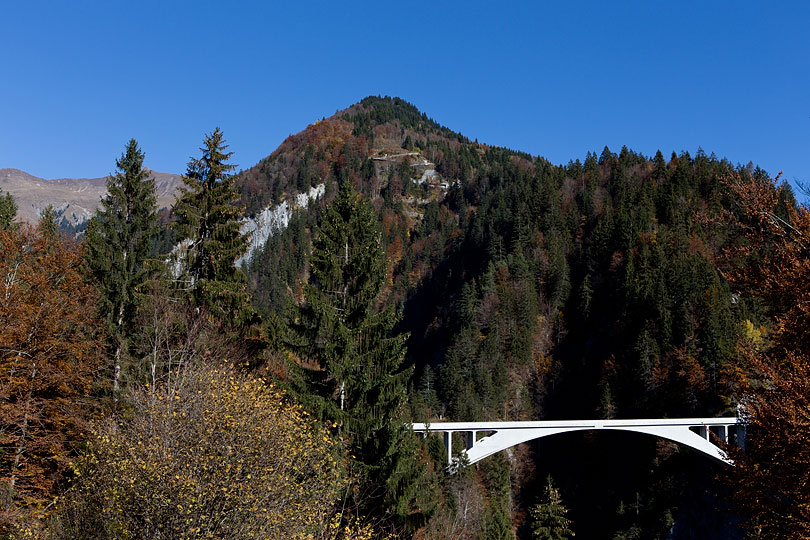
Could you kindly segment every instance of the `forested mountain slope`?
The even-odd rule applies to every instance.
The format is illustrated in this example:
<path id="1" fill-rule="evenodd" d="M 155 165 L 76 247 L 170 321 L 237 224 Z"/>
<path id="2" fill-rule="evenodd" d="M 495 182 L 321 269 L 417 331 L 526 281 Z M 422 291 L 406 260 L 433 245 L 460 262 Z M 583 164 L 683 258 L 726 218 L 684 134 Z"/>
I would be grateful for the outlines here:
<path id="1" fill-rule="evenodd" d="M 559 167 L 540 157 L 474 142 L 440 125 L 401 99 L 371 97 L 288 138 L 274 153 L 236 178 L 243 202 L 251 215 L 325 183 L 325 198 L 293 214 L 287 228 L 270 238 L 245 266 L 257 310 L 272 321 L 301 298 L 301 288 L 307 277 L 312 228 L 341 180 L 348 180 L 373 203 L 383 227 L 389 279 L 379 301 L 402 309 L 400 330 L 408 332 L 407 362 L 415 367 L 409 404 L 415 421 L 674 417 L 734 414 L 737 407 L 735 346 L 767 323 L 767 307 L 744 294 L 733 294 L 719 270 L 718 254 L 738 241 L 719 218 L 731 205 L 721 179 L 731 174 L 767 178 L 759 168 L 735 166 L 703 151 L 647 157 L 626 148 L 586 153 L 584 158 Z M 430 531 L 447 526 L 453 512 L 465 505 L 479 508 L 479 517 L 456 531 L 458 537 L 510 538 L 510 522 L 522 537 L 529 535 L 528 508 L 537 502 L 549 472 L 559 486 L 577 534 L 584 538 L 738 538 L 733 517 L 719 502 L 721 468 L 671 444 L 639 436 L 587 434 L 549 440 L 485 460 L 475 470 L 459 477 L 448 491 L 450 510 L 433 518 Z M 795 205 L 788 190 L 783 190 L 783 205 Z"/>

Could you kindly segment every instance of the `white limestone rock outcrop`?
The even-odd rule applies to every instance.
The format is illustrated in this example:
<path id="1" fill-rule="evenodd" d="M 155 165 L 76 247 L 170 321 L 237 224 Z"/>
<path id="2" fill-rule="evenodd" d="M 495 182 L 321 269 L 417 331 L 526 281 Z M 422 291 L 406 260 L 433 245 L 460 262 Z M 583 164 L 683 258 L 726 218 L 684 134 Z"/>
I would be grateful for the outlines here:
<path id="1" fill-rule="evenodd" d="M 325 184 L 321 183 L 316 186 L 311 187 L 307 193 L 301 193 L 294 196 L 292 204 L 286 200 L 277 205 L 268 207 L 254 217 L 245 219 L 241 229 L 242 235 L 250 235 L 248 250 L 245 255 L 236 261 L 237 268 L 251 258 L 256 251 L 262 248 L 270 237 L 285 229 L 288 225 L 293 212 L 298 209 L 307 208 L 311 201 L 320 199 L 325 194 Z"/>

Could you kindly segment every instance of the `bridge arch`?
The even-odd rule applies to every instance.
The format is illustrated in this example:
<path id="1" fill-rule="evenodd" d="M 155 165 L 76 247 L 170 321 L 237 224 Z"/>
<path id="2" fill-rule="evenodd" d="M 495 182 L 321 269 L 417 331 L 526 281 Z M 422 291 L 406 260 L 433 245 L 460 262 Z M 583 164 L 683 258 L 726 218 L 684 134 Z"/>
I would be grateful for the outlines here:
<path id="1" fill-rule="evenodd" d="M 714 418 L 653 419 L 616 420 L 537 421 L 531 422 L 443 422 L 431 424 L 417 423 L 412 425 L 413 431 L 421 433 L 443 433 L 448 455 L 448 463 L 453 464 L 452 445 L 452 433 L 463 433 L 466 440 L 465 452 L 467 461 L 471 464 L 515 445 L 551 435 L 580 431 L 599 430 L 626 431 L 646 434 L 669 440 L 688 447 L 729 465 L 733 464 L 718 443 L 742 444 L 744 440 L 742 426 L 736 417 Z M 481 433 L 486 434 L 479 439 Z"/>

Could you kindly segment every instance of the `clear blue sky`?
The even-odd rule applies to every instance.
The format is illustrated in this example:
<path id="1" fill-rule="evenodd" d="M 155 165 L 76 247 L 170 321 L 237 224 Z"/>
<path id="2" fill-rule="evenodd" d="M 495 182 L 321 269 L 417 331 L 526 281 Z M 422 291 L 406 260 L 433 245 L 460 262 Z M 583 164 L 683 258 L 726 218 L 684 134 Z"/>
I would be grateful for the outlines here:
<path id="1" fill-rule="evenodd" d="M 146 164 L 155 170 L 181 173 L 190 155 L 196 155 L 204 134 L 221 125 L 241 168 L 248 168 L 270 153 L 288 135 L 369 95 L 399 95 L 439 122 L 479 141 L 510 147 L 563 163 L 608 146 L 617 151 L 624 145 L 646 154 L 703 148 L 735 163 L 753 161 L 773 174 L 782 169 L 789 180 L 810 182 L 810 2 L 524 2 L 282 2 L 76 1 L 66 2 L 4 2 L 0 35 L 0 167 L 16 167 L 42 177 L 98 177 L 110 173 L 128 138 L 137 138 L 147 155 Z"/>

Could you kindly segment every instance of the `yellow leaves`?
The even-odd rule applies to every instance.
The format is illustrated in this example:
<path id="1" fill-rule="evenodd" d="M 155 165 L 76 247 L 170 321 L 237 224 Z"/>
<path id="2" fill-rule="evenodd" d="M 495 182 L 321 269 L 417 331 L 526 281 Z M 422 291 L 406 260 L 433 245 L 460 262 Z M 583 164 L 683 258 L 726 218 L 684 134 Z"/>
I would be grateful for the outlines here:
<path id="1" fill-rule="evenodd" d="M 305 531 L 322 530 L 333 503 L 345 485 L 343 463 L 336 462 L 331 453 L 338 442 L 304 415 L 300 407 L 286 405 L 287 398 L 261 381 L 223 370 L 220 376 L 211 377 L 211 370 L 182 372 L 183 388 L 171 395 L 162 388 L 136 396 L 131 420 L 103 430 L 97 442 L 91 445 L 87 463 L 96 460 L 100 466 L 85 470 L 84 493 L 94 494 L 101 501 L 112 500 L 121 501 L 116 520 L 123 519 L 132 532 L 137 529 L 136 522 L 148 515 L 151 522 L 165 524 L 165 530 L 183 531 L 179 537 L 292 538 Z M 225 522 L 241 528 L 230 533 L 214 528 L 222 525 L 225 514 L 229 516 Z M 165 504 L 171 505 L 173 513 L 166 513 Z M 168 400 L 153 399 L 161 395 L 169 396 Z"/>
<path id="2" fill-rule="evenodd" d="M 752 344 L 755 350 L 758 350 L 762 344 L 767 331 L 764 326 L 755 327 L 750 320 L 746 319 L 742 324 L 743 337 Z"/>

